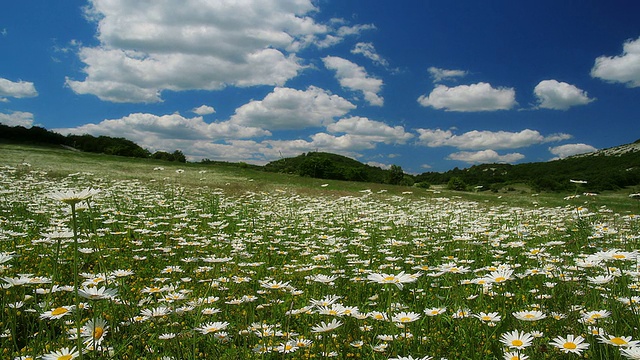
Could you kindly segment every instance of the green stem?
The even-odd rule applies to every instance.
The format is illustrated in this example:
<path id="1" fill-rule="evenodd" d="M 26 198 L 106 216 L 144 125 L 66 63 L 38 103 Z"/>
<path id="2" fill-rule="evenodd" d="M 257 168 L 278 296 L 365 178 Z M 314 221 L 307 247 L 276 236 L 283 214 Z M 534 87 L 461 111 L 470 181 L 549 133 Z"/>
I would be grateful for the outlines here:
<path id="1" fill-rule="evenodd" d="M 76 317 L 77 348 L 79 352 L 79 359 L 82 360 L 83 356 L 82 344 L 81 331 L 81 324 L 82 316 L 80 307 L 79 294 L 79 282 L 78 259 L 78 245 L 77 222 L 77 216 L 76 212 L 75 203 L 71 203 L 72 217 L 72 222 L 74 241 L 74 258 L 73 262 L 74 274 L 74 297 Z"/>

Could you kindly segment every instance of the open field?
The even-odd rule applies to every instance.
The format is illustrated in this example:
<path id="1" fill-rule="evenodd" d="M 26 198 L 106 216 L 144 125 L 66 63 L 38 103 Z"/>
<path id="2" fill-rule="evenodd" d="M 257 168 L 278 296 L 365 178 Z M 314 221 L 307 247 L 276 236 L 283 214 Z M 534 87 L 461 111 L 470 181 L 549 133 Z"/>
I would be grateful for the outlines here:
<path id="1" fill-rule="evenodd" d="M 390 359 L 562 359 L 566 358 L 613 359 L 640 359 L 640 269 L 638 260 L 640 225 L 638 202 L 620 194 L 563 198 L 571 194 L 463 193 L 302 178 L 229 167 L 166 163 L 73 152 L 61 149 L 0 145 L 0 285 L 2 289 L 0 323 L 1 358 L 90 359 L 106 358 L 125 359 Z"/>

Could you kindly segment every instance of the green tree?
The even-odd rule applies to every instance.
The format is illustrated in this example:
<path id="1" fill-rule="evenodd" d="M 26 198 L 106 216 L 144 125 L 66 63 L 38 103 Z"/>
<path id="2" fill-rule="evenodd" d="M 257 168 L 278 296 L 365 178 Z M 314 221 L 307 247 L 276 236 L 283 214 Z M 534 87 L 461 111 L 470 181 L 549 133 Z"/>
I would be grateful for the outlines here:
<path id="1" fill-rule="evenodd" d="M 400 184 L 403 180 L 405 176 L 404 172 L 400 166 L 393 164 L 387 172 L 386 182 L 389 184 L 396 185 Z"/>

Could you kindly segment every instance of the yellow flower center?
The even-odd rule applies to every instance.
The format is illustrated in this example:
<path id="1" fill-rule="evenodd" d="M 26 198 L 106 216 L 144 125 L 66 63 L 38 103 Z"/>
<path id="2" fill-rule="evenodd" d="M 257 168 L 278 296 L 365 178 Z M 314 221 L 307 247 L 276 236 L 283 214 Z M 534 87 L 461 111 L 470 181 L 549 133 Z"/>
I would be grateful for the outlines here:
<path id="1" fill-rule="evenodd" d="M 527 314 L 523 317 L 529 319 L 535 318 L 535 315 L 531 314 Z"/>
<path id="2" fill-rule="evenodd" d="M 402 322 L 410 322 L 411 320 L 411 318 L 409 317 L 403 317 L 399 319 L 401 323 Z"/>
<path id="3" fill-rule="evenodd" d="M 521 340 L 517 339 L 516 339 L 511 342 L 511 343 L 514 347 L 515 346 L 519 347 L 523 345 L 523 342 Z"/>
<path id="4" fill-rule="evenodd" d="M 626 257 L 625 255 L 621 254 L 614 254 L 612 257 L 615 259 L 625 259 Z"/>
<path id="5" fill-rule="evenodd" d="M 610 340 L 613 344 L 614 344 L 618 346 L 626 345 L 627 343 L 628 342 L 619 337 L 615 337 Z"/>
<path id="6" fill-rule="evenodd" d="M 57 360 L 70 360 L 72 359 L 72 355 L 65 355 L 58 357 Z"/>
<path id="7" fill-rule="evenodd" d="M 55 316 L 64 314 L 69 311 L 67 309 L 62 307 L 59 307 L 53 310 L 52 310 L 51 314 Z"/>
<path id="8" fill-rule="evenodd" d="M 495 277 L 495 282 L 502 282 L 506 281 L 506 278 L 501 276 L 500 276 L 496 278 Z"/>
<path id="9" fill-rule="evenodd" d="M 104 329 L 101 327 L 95 327 L 93 333 L 93 338 L 96 339 L 96 340 L 101 338 L 104 332 Z"/>
<path id="10" fill-rule="evenodd" d="M 384 277 L 383 280 L 388 282 L 393 281 L 395 280 L 395 276 L 386 276 L 388 277 Z"/>
<path id="11" fill-rule="evenodd" d="M 520 360 L 520 357 L 518 356 L 513 356 L 509 359 L 512 360 Z"/>
<path id="12" fill-rule="evenodd" d="M 575 343 L 571 342 L 567 342 L 563 344 L 563 346 L 565 349 L 569 349 L 572 350 L 577 348 L 577 345 Z"/>
<path id="13" fill-rule="evenodd" d="M 481 320 L 486 321 L 490 321 L 491 319 L 491 317 L 487 316 L 483 316 L 481 319 Z"/>

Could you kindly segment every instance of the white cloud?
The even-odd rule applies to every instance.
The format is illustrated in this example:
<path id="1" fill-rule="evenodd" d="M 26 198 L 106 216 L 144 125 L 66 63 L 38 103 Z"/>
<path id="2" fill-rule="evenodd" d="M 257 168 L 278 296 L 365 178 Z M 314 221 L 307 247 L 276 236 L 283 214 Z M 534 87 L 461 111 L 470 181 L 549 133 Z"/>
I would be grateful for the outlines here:
<path id="1" fill-rule="evenodd" d="M 443 109 L 447 111 L 472 112 L 479 111 L 484 111 L 507 110 L 512 108 L 517 104 L 515 100 L 515 90 L 512 88 L 493 88 L 490 84 L 481 82 L 480 83 L 469 85 L 462 85 L 454 87 L 448 87 L 444 85 L 437 85 L 433 91 L 427 96 L 423 95 L 418 98 L 418 102 L 423 106 L 430 106 L 436 109 Z"/>
<path id="2" fill-rule="evenodd" d="M 542 80 L 534 89 L 534 93 L 538 100 L 538 106 L 541 108 L 560 110 L 566 110 L 573 106 L 581 105 L 585 105 L 595 100 L 594 98 L 589 98 L 586 92 L 573 85 L 563 82 L 559 82 L 555 80 Z"/>
<path id="3" fill-rule="evenodd" d="M 375 63 L 384 67 L 388 67 L 389 64 L 387 60 L 382 57 L 377 53 L 373 44 L 372 43 L 359 42 L 355 46 L 351 51 L 351 53 L 356 54 L 361 54 Z"/>
<path id="4" fill-rule="evenodd" d="M 526 129 L 519 132 L 496 131 L 498 132 L 473 130 L 456 136 L 451 130 L 431 129 L 417 129 L 419 134 L 418 143 L 430 147 L 452 146 L 461 149 L 469 150 L 490 149 L 496 150 L 503 149 L 512 149 L 526 147 L 536 144 L 552 142 L 569 139 L 572 135 L 564 134 L 553 134 L 548 136 L 544 136 L 535 130 Z"/>
<path id="5" fill-rule="evenodd" d="M 9 126 L 22 126 L 26 128 L 29 128 L 33 126 L 34 117 L 32 113 L 26 112 L 14 111 L 10 113 L 4 113 L 0 112 L 0 123 Z"/>
<path id="6" fill-rule="evenodd" d="M 623 51 L 622 55 L 616 56 L 601 56 L 595 59 L 595 63 L 591 71 L 591 76 L 595 78 L 599 78 L 605 81 L 611 82 L 624 83 L 631 87 L 640 87 L 640 37 L 635 40 L 627 40 L 623 45 Z"/>
<path id="7" fill-rule="evenodd" d="M 434 67 L 429 67 L 428 70 L 433 79 L 433 82 L 436 83 L 440 82 L 444 80 L 456 80 L 454 79 L 465 77 L 468 73 L 467 71 L 459 70 L 451 70 Z"/>
<path id="8" fill-rule="evenodd" d="M 186 148 L 200 146 L 197 142 L 205 143 L 223 139 L 260 137 L 271 135 L 268 131 L 253 127 L 246 127 L 228 122 L 214 123 L 207 123 L 203 121 L 202 117 L 186 118 L 178 114 L 165 115 L 161 116 L 145 113 L 134 113 L 119 119 L 112 119 L 104 120 L 97 124 L 87 124 L 74 128 L 54 129 L 54 131 L 64 134 L 90 134 L 96 136 L 104 135 L 115 137 L 124 137 L 152 151 L 163 150 L 169 150 L 169 144 L 182 142 L 188 145 L 181 149 L 188 155 L 192 152 Z"/>
<path id="9" fill-rule="evenodd" d="M 83 70 L 86 75 L 83 80 L 67 79 L 66 84 L 78 94 L 93 94 L 103 100 L 115 102 L 160 102 L 162 90 L 180 91 L 196 89 L 205 90 L 217 90 L 227 86 L 282 85 L 305 68 L 295 53 L 308 46 L 324 47 L 338 43 L 346 36 L 356 35 L 373 27 L 369 25 L 339 26 L 317 23 L 311 16 L 317 9 L 311 0 L 259 0 L 225 1 L 175 0 L 159 1 L 90 0 L 86 17 L 97 23 L 97 39 L 100 45 L 93 47 L 82 47 L 79 52 L 80 60 L 86 64 Z"/>
<path id="10" fill-rule="evenodd" d="M 413 135 L 406 132 L 402 126 L 398 126 L 392 127 L 382 122 L 368 119 L 368 118 L 355 116 L 353 117 L 342 119 L 337 122 L 327 126 L 327 131 L 334 133 L 346 133 L 350 135 L 364 137 L 370 141 L 388 143 L 398 143 L 402 144 L 413 137 Z"/>
<path id="11" fill-rule="evenodd" d="M 375 78 L 369 76 L 364 68 L 348 60 L 339 57 L 331 56 L 327 56 L 322 59 L 326 68 L 336 71 L 336 77 L 342 87 L 362 92 L 366 101 L 371 105 L 376 106 L 382 106 L 384 102 L 383 98 L 378 95 L 381 90 L 383 84 L 382 80 Z"/>
<path id="12" fill-rule="evenodd" d="M 551 160 L 566 158 L 573 155 L 588 153 L 593 152 L 598 150 L 594 147 L 583 143 L 579 143 L 577 144 L 567 144 L 554 147 L 550 147 L 549 151 L 553 154 L 557 156 Z"/>
<path id="13" fill-rule="evenodd" d="M 192 112 L 202 116 L 212 114 L 216 112 L 214 108 L 210 106 L 206 105 L 200 105 L 202 106 L 193 109 Z"/>
<path id="14" fill-rule="evenodd" d="M 230 121 L 235 124 L 263 128 L 271 130 L 282 129 L 298 129 L 325 126 L 333 122 L 335 117 L 342 116 L 357 107 L 340 96 L 331 94 L 327 91 L 313 86 L 304 91 L 288 88 L 277 87 L 262 100 L 254 100 L 238 108 Z"/>
<path id="15" fill-rule="evenodd" d="M 519 153 L 511 153 L 503 155 L 499 155 L 496 151 L 490 149 L 474 152 L 465 152 L 467 151 L 453 153 L 448 156 L 447 159 L 452 160 L 462 161 L 471 164 L 494 163 L 513 163 L 518 161 L 524 158 L 525 156 Z"/>
<path id="16" fill-rule="evenodd" d="M 29 82 L 22 81 L 14 82 L 4 78 L 0 78 L 0 98 L 7 97 L 20 98 L 35 97 L 39 95 L 33 83 Z"/>

